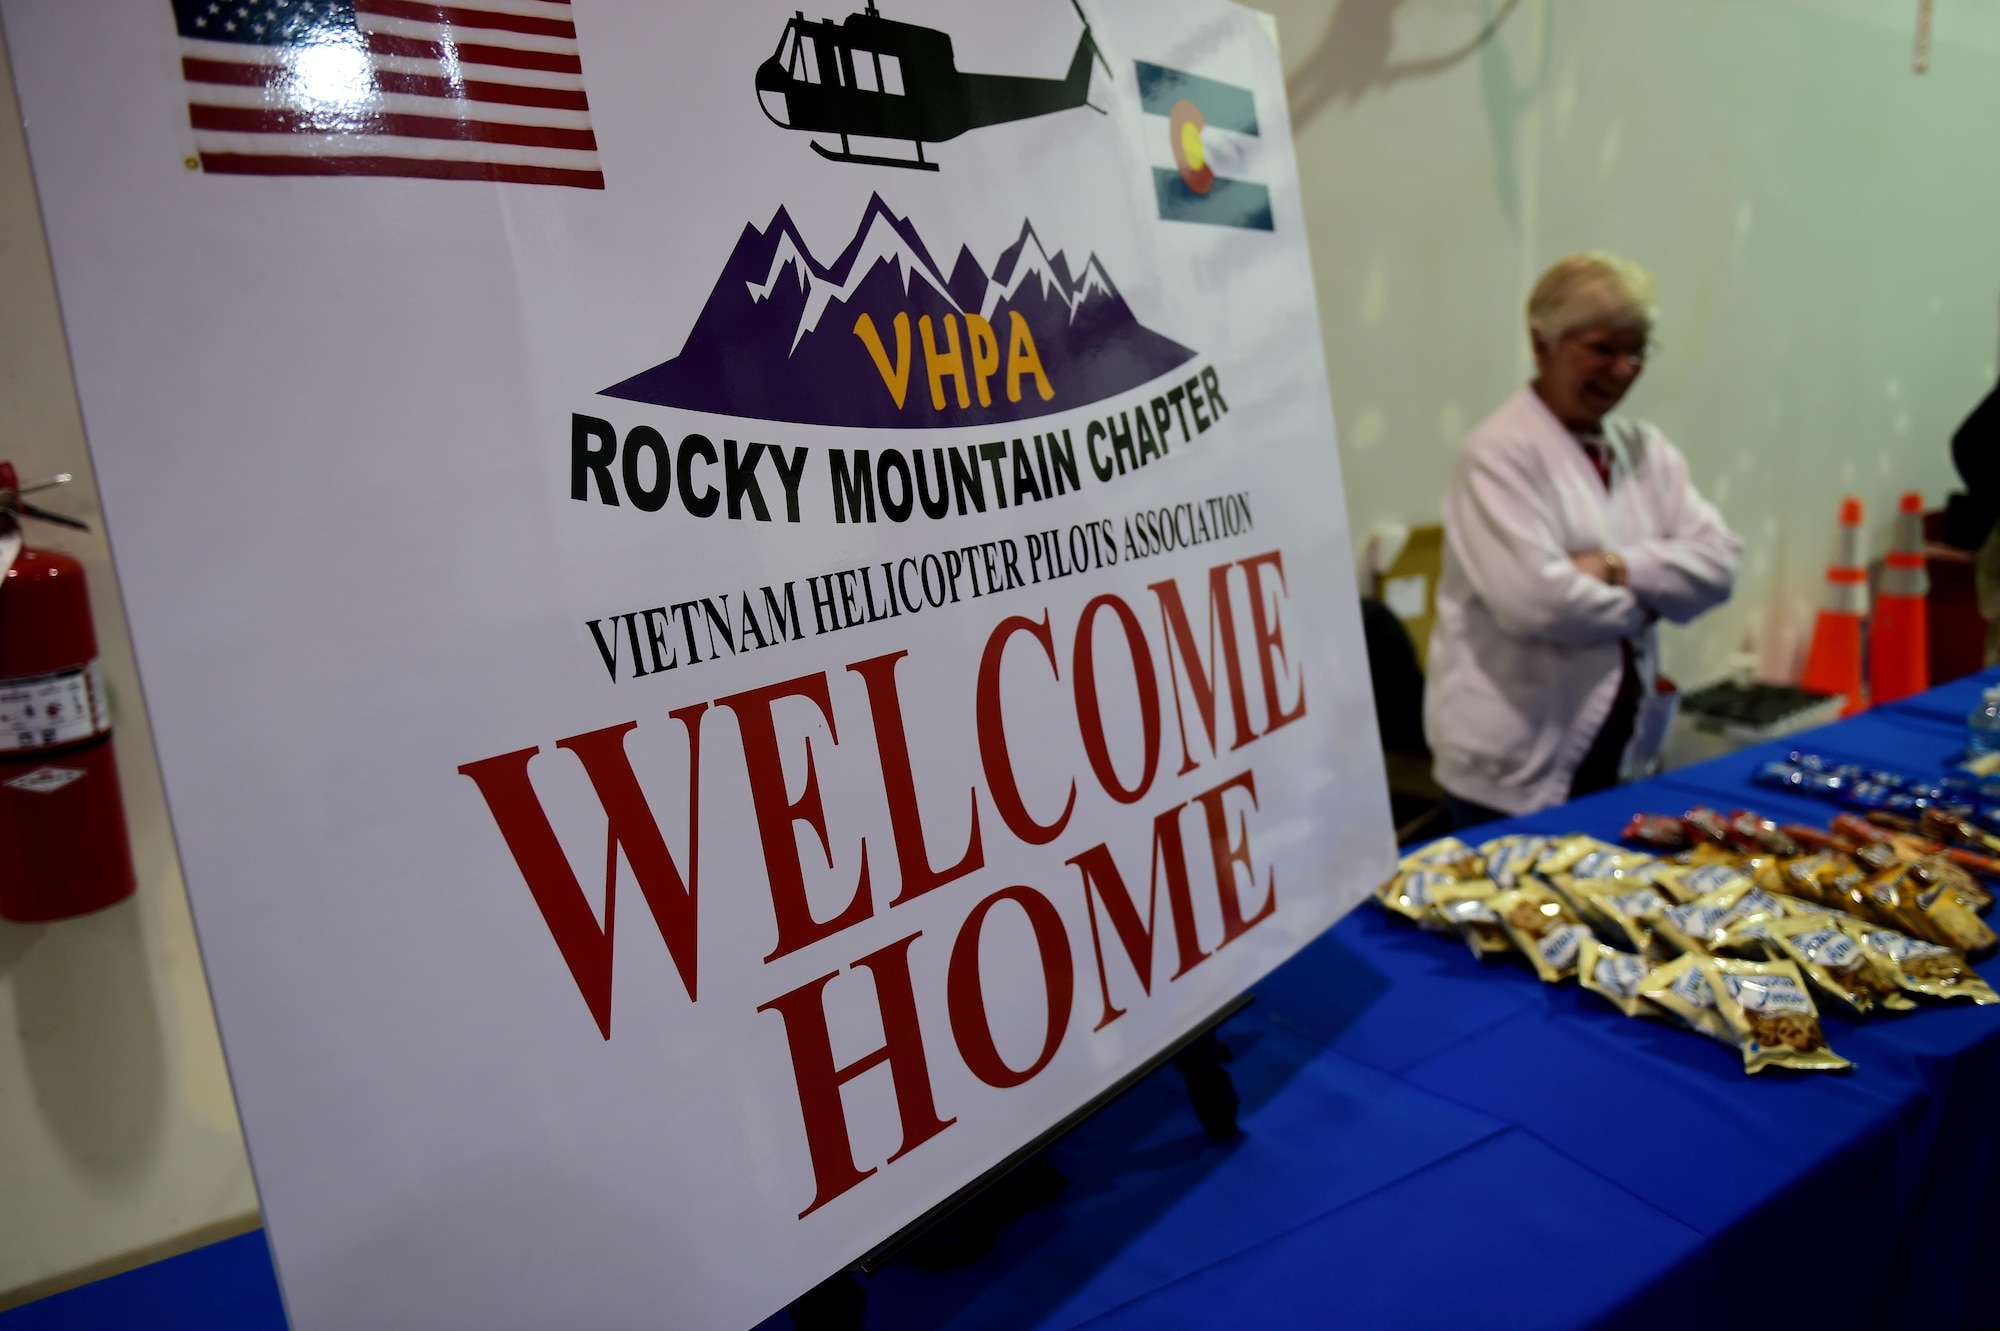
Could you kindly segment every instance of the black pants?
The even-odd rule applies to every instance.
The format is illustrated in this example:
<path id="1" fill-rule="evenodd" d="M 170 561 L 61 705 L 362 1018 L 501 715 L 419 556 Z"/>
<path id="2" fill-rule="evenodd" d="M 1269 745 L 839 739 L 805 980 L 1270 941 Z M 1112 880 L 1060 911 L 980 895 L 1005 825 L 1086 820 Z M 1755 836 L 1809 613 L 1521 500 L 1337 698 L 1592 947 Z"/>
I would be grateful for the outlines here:
<path id="1" fill-rule="evenodd" d="M 1571 800 L 1618 785 L 1622 757 L 1633 733 L 1640 696 L 1640 682 L 1630 643 L 1621 642 L 1622 671 L 1617 694 L 1597 737 L 1574 773 L 1568 796 Z"/>

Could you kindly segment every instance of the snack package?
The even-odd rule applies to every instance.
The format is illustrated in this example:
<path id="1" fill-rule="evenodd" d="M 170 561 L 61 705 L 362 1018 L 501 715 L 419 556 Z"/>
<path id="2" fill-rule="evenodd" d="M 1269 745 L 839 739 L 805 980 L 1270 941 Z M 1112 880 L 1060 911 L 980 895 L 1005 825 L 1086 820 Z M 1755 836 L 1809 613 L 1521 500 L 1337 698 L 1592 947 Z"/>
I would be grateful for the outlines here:
<path id="1" fill-rule="evenodd" d="M 1897 981 L 1839 922 L 1829 916 L 1795 916 L 1763 923 L 1763 935 L 1784 957 L 1793 961 L 1815 989 L 1855 1016 L 1866 1016 L 1878 1005 L 1890 1010 L 1909 1010 L 1917 1005 L 1899 991 Z"/>
<path id="2" fill-rule="evenodd" d="M 1930 942 L 1957 949 L 1969 955 L 1991 948 L 1997 940 L 1994 931 L 1960 898 L 1920 866 L 1898 867 L 1867 882 L 1866 903 L 1880 922 Z"/>
<path id="3" fill-rule="evenodd" d="M 1641 996 L 1657 1005 L 1695 1031 L 1732 1046 L 1737 1043 L 1730 1028 L 1717 1007 L 1708 976 L 1700 967 L 1694 954 L 1686 954 L 1651 971 L 1639 987 Z"/>
<path id="4" fill-rule="evenodd" d="M 1739 809 L 1731 813 L 1728 826 L 1732 841 L 1748 853 L 1767 853 L 1779 856 L 1790 856 L 1799 854 L 1803 848 L 1773 821 L 1748 810 Z"/>
<path id="5" fill-rule="evenodd" d="M 1566 871 L 1572 878 L 1615 878 L 1638 876 L 1658 862 L 1657 857 L 1646 852 L 1613 848 L 1605 848 L 1591 851 L 1578 858 Z"/>
<path id="6" fill-rule="evenodd" d="M 1573 879 L 1568 895 L 1587 920 L 1634 953 L 1664 956 L 1666 949 L 1658 947 L 1654 935 L 1654 921 L 1674 903 L 1648 882 L 1635 883 L 1631 878 Z"/>
<path id="7" fill-rule="evenodd" d="M 1443 923 L 1463 940 L 1476 957 L 1483 958 L 1511 951 L 1513 945 L 1498 913 L 1493 909 L 1491 897 L 1454 900 L 1440 907 L 1439 916 Z"/>
<path id="8" fill-rule="evenodd" d="M 1725 846 L 1705 840 L 1696 842 L 1688 850 L 1672 855 L 1671 862 L 1682 865 L 1739 864 L 1744 857 Z"/>
<path id="9" fill-rule="evenodd" d="M 1767 931 L 1770 919 L 1760 917 L 1725 929 L 1712 942 L 1708 950 L 1711 955 L 1750 960 L 1778 960 L 1782 955 Z"/>
<path id="10" fill-rule="evenodd" d="M 1866 952 L 1887 970 L 1898 986 L 1908 992 L 1940 998 L 1964 998 L 1981 1005 L 2000 1003 L 2000 997 L 1960 954 L 1936 944 L 1918 940 L 1891 929 L 1868 929 L 1858 933 L 1858 940 Z"/>
<path id="11" fill-rule="evenodd" d="M 1636 813 L 1621 832 L 1621 839 L 1649 846 L 1661 850 L 1675 851 L 1687 849 L 1691 842 L 1686 826 L 1682 819 L 1669 815 Z"/>
<path id="12" fill-rule="evenodd" d="M 1676 951 L 1708 953 L 1716 951 L 1726 935 L 1754 922 L 1779 918 L 1786 912 L 1777 897 L 1745 878 L 1690 902 L 1669 908 L 1659 914 L 1654 926 L 1657 937 Z"/>
<path id="13" fill-rule="evenodd" d="M 1651 881 L 1677 903 L 1684 904 L 1718 891 L 1743 883 L 1747 884 L 1753 881 L 1750 875 L 1743 871 L 1734 855 L 1725 860 L 1692 865 L 1664 864 L 1654 866 L 1649 875 Z"/>
<path id="14" fill-rule="evenodd" d="M 1728 821 L 1721 813 L 1705 806 L 1698 806 L 1683 814 L 1683 822 L 1691 839 L 1697 842 L 1705 841 L 1726 847 L 1730 841 Z"/>
<path id="15" fill-rule="evenodd" d="M 1484 876 L 1484 868 L 1478 852 L 1456 837 L 1445 837 L 1422 846 L 1401 857 L 1400 866 L 1403 871 L 1426 869 L 1468 878 Z"/>
<path id="16" fill-rule="evenodd" d="M 1770 891 L 1780 892 L 1824 905 L 1830 904 L 1827 885 L 1836 874 L 1852 867 L 1852 861 L 1843 855 L 1829 850 L 1821 850 L 1779 860 L 1767 871 L 1763 885 Z"/>
<path id="17" fill-rule="evenodd" d="M 1643 957 L 1611 947 L 1592 938 L 1586 938 L 1579 946 L 1577 973 L 1580 987 L 1599 994 L 1627 1016 L 1659 1015 L 1660 1010 L 1638 992 L 1650 972 L 1650 963 Z"/>
<path id="18" fill-rule="evenodd" d="M 1912 862 L 1951 891 L 1975 913 L 1986 911 L 1993 904 L 1993 895 L 1974 876 L 1945 853 L 1917 856 Z"/>
<path id="19" fill-rule="evenodd" d="M 2000 851 L 2000 838 L 1985 830 L 1969 819 L 1932 807 L 1924 811 L 1921 817 L 1920 830 L 1937 841 L 1957 844 L 1988 853 Z"/>
<path id="20" fill-rule="evenodd" d="M 1581 881 L 1622 880 L 1629 884 L 1644 883 L 1644 874 L 1658 861 L 1647 853 L 1598 848 L 1583 855 L 1567 870 L 1542 873 L 1541 877 L 1569 902 L 1583 921 L 1596 929 L 1607 930 L 1611 927 L 1599 911 L 1594 901 L 1576 890 L 1575 884 Z"/>
<path id="21" fill-rule="evenodd" d="M 1486 841 L 1478 849 L 1486 861 L 1486 875 L 1506 890 L 1520 885 L 1520 877 L 1529 871 L 1552 844 L 1550 838 L 1529 834 L 1514 834 Z"/>
<path id="22" fill-rule="evenodd" d="M 1742 1051 L 1746 1071 L 1752 1074 L 1772 1065 L 1804 1070 L 1842 1070 L 1853 1065 L 1827 1047 L 1812 1000 L 1800 971 L 1792 961 L 1756 962 L 1706 958 L 1695 961 L 1706 972 L 1716 1005 Z"/>
<path id="23" fill-rule="evenodd" d="M 1527 955 L 1539 976 L 1546 982 L 1555 983 L 1574 974 L 1580 943 L 1590 935 L 1570 905 L 1545 885 L 1531 884 L 1493 897 L 1489 904 L 1498 915 L 1514 945 Z"/>
<path id="24" fill-rule="evenodd" d="M 1781 830 L 1802 848 L 1800 854 L 1818 851 L 1837 850 L 1844 851 L 1856 844 L 1829 831 L 1795 823 L 1782 824 Z"/>
<path id="25" fill-rule="evenodd" d="M 1594 852 L 1622 853 L 1620 848 L 1586 835 L 1579 834 L 1556 839 L 1549 844 L 1534 865 L 1535 872 L 1543 875 L 1567 872 L 1583 857 Z"/>
<path id="26" fill-rule="evenodd" d="M 1375 892 L 1377 902 L 1393 913 L 1414 921 L 1423 927 L 1442 930 L 1445 926 L 1438 912 L 1441 906 L 1453 900 L 1491 896 L 1500 889 L 1490 880 L 1481 878 L 1461 878 L 1451 873 L 1419 868 L 1400 873 Z"/>

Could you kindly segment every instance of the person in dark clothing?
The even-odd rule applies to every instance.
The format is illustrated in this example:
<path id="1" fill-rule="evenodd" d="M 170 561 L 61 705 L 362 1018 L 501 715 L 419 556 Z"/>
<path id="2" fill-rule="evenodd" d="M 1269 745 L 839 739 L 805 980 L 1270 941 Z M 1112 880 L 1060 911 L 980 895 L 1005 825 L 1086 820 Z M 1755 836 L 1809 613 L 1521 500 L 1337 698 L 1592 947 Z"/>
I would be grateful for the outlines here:
<path id="1" fill-rule="evenodd" d="M 2000 664 L 2000 525 L 1995 524 L 2000 515 L 2000 387 L 1995 387 L 1961 425 L 1952 438 L 1953 459 L 1970 497 L 1966 507 L 1972 537 L 1983 531 L 1984 537 L 1967 542 L 1976 548 L 1975 567 L 1978 607 L 1988 626 L 1984 657 L 1986 666 Z"/>

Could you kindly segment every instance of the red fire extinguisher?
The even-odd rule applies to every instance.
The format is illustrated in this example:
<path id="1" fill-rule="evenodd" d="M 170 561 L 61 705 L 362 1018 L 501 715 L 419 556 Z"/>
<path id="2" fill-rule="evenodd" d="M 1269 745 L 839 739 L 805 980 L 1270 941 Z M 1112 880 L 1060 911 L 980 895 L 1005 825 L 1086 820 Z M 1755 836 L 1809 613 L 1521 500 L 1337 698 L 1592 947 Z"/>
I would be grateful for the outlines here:
<path id="1" fill-rule="evenodd" d="M 81 562 L 66 554 L 22 545 L 19 518 L 24 515 L 83 529 L 84 524 L 24 502 L 15 467 L 0 461 L 0 618 L 0 918 L 23 922 L 54 920 L 94 911 L 126 899 L 136 886 L 110 731 L 107 704 Z M 32 487 L 29 492 L 69 479 L 65 476 Z"/>

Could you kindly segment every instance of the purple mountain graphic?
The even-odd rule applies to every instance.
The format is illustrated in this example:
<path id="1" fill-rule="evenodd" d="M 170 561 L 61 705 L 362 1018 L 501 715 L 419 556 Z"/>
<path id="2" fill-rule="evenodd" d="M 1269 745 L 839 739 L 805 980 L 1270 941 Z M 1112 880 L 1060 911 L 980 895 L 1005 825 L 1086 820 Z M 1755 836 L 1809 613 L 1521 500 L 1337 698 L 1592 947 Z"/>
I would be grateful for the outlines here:
<path id="1" fill-rule="evenodd" d="M 931 427 L 1018 420 L 1080 407 L 1152 380 L 1191 359 L 1195 353 L 1141 325 L 1093 253 L 1075 275 L 1061 251 L 1051 258 L 1026 220 L 1017 241 L 998 256 L 989 275 L 963 246 L 948 276 L 934 260 L 913 226 L 874 195 L 851 242 L 831 264 L 815 260 L 782 207 L 763 231 L 746 226 L 678 356 L 601 391 L 605 396 L 725 415 L 848 427 Z M 955 315 L 965 370 L 973 371 L 966 314 L 986 317 L 1001 349 L 1001 370 L 989 379 L 991 405 L 958 407 L 954 383 L 944 379 L 945 409 L 934 409 L 918 321 L 928 314 L 939 353 L 947 350 L 945 315 Z M 1013 313 L 1023 316 L 1055 397 L 1042 401 L 1031 377 L 1022 381 L 1021 402 L 1009 402 L 1005 392 L 1009 331 Z M 860 315 L 869 314 L 888 357 L 897 355 L 894 318 L 908 314 L 910 337 L 905 402 L 901 409 L 856 328 Z"/>

